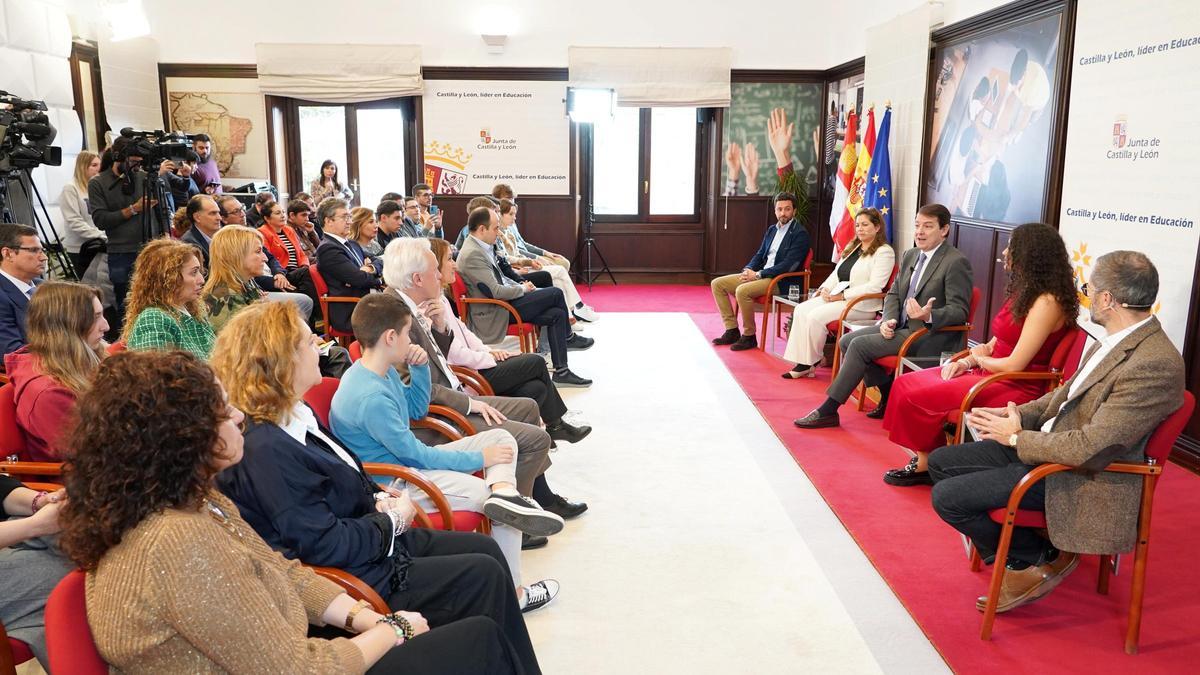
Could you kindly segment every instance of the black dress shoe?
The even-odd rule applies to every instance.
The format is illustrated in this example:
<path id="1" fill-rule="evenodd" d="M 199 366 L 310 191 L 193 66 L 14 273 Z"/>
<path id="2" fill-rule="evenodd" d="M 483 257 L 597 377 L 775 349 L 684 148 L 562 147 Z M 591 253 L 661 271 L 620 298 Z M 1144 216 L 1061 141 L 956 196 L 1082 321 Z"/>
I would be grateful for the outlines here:
<path id="1" fill-rule="evenodd" d="M 585 503 L 573 503 L 556 494 L 548 502 L 542 504 L 542 508 L 547 511 L 557 514 L 565 520 L 574 519 L 588 510 L 588 505 Z"/>
<path id="2" fill-rule="evenodd" d="M 548 537 L 542 536 L 535 536 L 523 533 L 521 549 L 526 550 L 541 548 L 548 544 Z"/>
<path id="3" fill-rule="evenodd" d="M 594 339 L 585 337 L 577 334 L 574 334 L 566 340 L 566 346 L 569 351 L 580 351 L 588 349 L 592 347 L 594 343 Z"/>
<path id="4" fill-rule="evenodd" d="M 569 443 L 575 443 L 583 439 L 589 435 L 592 429 L 590 426 L 574 426 L 560 420 L 558 423 L 546 426 L 547 432 L 553 440 L 562 440 Z"/>
<path id="5" fill-rule="evenodd" d="M 552 376 L 552 381 L 557 387 L 576 388 L 585 388 L 591 386 L 592 380 L 580 377 L 567 368 L 560 372 L 555 372 Z"/>
<path id="6" fill-rule="evenodd" d="M 731 351 L 740 351 L 754 349 L 758 346 L 755 335 L 751 334 L 752 335 L 743 335 L 729 347 Z"/>
<path id="7" fill-rule="evenodd" d="M 829 415 L 822 416 L 818 410 L 814 410 L 807 415 L 801 418 L 794 420 L 794 425 L 800 428 L 814 429 L 836 427 L 840 426 L 840 419 L 839 414 L 835 412 Z"/>
<path id="8" fill-rule="evenodd" d="M 887 471 L 884 476 L 884 482 L 890 485 L 903 487 L 921 485 L 932 485 L 933 483 L 928 471 L 919 471 L 916 469 L 918 461 L 914 456 L 904 467 Z"/>
<path id="9" fill-rule="evenodd" d="M 881 403 L 865 415 L 870 419 L 879 420 L 884 418 L 886 410 L 886 403 Z"/>
<path id="10" fill-rule="evenodd" d="M 734 344 L 741 336 L 739 330 L 735 328 L 731 329 L 728 329 L 720 336 L 712 340 L 712 344 L 722 346 Z"/>

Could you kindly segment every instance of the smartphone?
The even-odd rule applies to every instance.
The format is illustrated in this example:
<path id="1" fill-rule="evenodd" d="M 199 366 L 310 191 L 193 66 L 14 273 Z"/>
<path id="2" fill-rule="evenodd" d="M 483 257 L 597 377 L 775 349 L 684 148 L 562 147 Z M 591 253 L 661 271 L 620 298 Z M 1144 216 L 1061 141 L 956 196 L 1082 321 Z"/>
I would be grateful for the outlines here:
<path id="1" fill-rule="evenodd" d="M 319 353 L 323 356 L 327 356 L 331 347 L 337 343 L 333 340 L 332 340 L 318 344 Z"/>
<path id="2" fill-rule="evenodd" d="M 429 214 L 436 217 L 439 212 L 439 207 L 436 205 L 431 205 L 429 208 Z"/>

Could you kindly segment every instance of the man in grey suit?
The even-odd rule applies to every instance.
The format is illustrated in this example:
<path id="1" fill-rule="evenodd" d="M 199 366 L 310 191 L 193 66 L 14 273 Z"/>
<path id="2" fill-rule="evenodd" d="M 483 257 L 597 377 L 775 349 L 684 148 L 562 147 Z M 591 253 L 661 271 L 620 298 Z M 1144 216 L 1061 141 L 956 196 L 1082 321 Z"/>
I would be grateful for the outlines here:
<path id="1" fill-rule="evenodd" d="M 592 382 L 575 374 L 568 368 L 567 349 L 589 347 L 592 341 L 573 334 L 569 322 L 569 314 L 562 291 L 556 288 L 536 288 L 528 281 L 520 282 L 506 275 L 502 270 L 493 247 L 499 234 L 499 212 L 482 206 L 469 213 L 468 221 L 469 236 L 465 239 L 456 262 L 469 296 L 491 298 L 508 302 L 520 313 L 523 320 L 538 326 L 545 326 L 554 370 L 552 381 L 559 387 L 589 387 Z M 511 314 L 504 308 L 493 304 L 471 304 L 468 308 L 470 326 L 483 342 L 493 345 L 504 338 Z"/>
<path id="2" fill-rule="evenodd" d="M 1016 484 L 1040 463 L 1060 463 L 1080 469 L 1053 474 L 1027 491 L 1020 508 L 1045 511 L 1049 540 L 1027 527 L 1014 527 L 997 610 L 1002 612 L 1047 595 L 1078 563 L 1078 553 L 1115 554 L 1130 551 L 1135 545 L 1141 493 L 1141 477 L 1129 474 L 1097 473 L 1113 461 L 1142 463 L 1146 440 L 1158 425 L 1182 404 L 1185 381 L 1184 361 L 1151 312 L 1160 286 L 1156 268 L 1142 252 L 1116 251 L 1099 257 L 1084 291 L 1090 300 L 1090 320 L 1104 328 L 1106 335 L 1086 352 L 1071 380 L 1024 406 L 973 409 L 965 419 L 982 440 L 938 449 L 928 459 L 933 482 L 932 505 L 942 519 L 972 540 L 985 561 L 995 556 L 1002 527 L 991 520 L 989 510 L 1005 506 Z M 976 607 L 983 611 L 987 598 L 978 598 Z"/>
<path id="3" fill-rule="evenodd" d="M 844 336 L 841 343 L 843 358 L 837 375 L 827 390 L 827 399 L 821 406 L 793 423 L 800 428 L 821 428 L 838 426 L 840 422 L 837 411 L 861 381 L 880 388 L 881 402 L 869 417 L 881 418 L 890 388 L 890 380 L 884 370 L 874 363 L 876 359 L 898 354 L 901 345 L 916 329 L 925 328 L 931 331 L 917 341 L 913 355 L 936 355 L 943 351 L 960 349 L 965 336 L 962 332 L 937 332 L 940 328 L 967 322 L 973 287 L 971 266 L 966 258 L 945 240 L 949 233 L 950 213 L 942 204 L 932 204 L 919 208 L 915 221 L 914 238 L 917 247 L 907 250 L 900 261 L 898 276 L 885 297 L 882 321 L 879 325 L 854 331 Z"/>

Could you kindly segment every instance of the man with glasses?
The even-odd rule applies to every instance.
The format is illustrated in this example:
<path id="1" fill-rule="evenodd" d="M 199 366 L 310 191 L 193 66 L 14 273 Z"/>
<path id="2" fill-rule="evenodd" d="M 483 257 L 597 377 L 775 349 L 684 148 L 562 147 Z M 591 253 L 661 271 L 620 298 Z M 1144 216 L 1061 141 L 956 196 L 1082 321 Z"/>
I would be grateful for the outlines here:
<path id="1" fill-rule="evenodd" d="M 0 347 L 4 356 L 26 345 L 25 321 L 28 304 L 37 287 L 42 281 L 41 276 L 46 271 L 48 256 L 38 239 L 36 230 L 30 226 L 18 224 L 0 224 Z"/>
<path id="2" fill-rule="evenodd" d="M 428 184 L 418 184 L 412 187 L 418 207 L 416 218 L 422 229 L 422 235 L 432 238 L 444 238 L 441 213 L 432 213 L 433 192 Z"/>
<path id="3" fill-rule="evenodd" d="M 988 512 L 1005 506 L 1014 487 L 1039 464 L 1060 463 L 1077 469 L 1052 475 L 1030 487 L 1019 507 L 1045 512 L 1048 536 L 1028 527 L 1014 527 L 1006 561 L 994 561 L 1007 566 L 996 609 L 1003 612 L 1045 596 L 1079 564 L 1077 552 L 1118 553 L 1134 549 L 1142 489 L 1140 476 L 1129 474 L 1097 474 L 1112 462 L 1142 463 L 1147 436 L 1182 404 L 1185 382 L 1184 361 L 1152 312 L 1160 285 L 1157 269 L 1145 254 L 1132 251 L 1114 251 L 1098 258 L 1084 291 L 1089 303 L 1090 320 L 1104 329 L 1105 335 L 1085 351 L 1072 378 L 1033 402 L 1001 408 L 975 408 L 964 418 L 980 441 L 941 448 L 929 455 L 933 507 L 944 521 L 971 539 L 985 562 L 996 555 L 1001 529 Z M 979 597 L 975 606 L 983 612 L 987 597 Z"/>
<path id="4" fill-rule="evenodd" d="M 419 223 L 420 213 L 420 207 L 415 197 L 410 197 L 404 201 L 404 212 L 401 232 L 406 236 L 417 237 L 427 236 L 422 231 Z"/>
<path id="5" fill-rule="evenodd" d="M 328 288 L 328 296 L 361 298 L 371 291 L 380 288 L 382 284 L 371 261 L 357 242 L 348 239 L 351 225 L 348 204 L 344 199 L 330 198 L 323 201 L 318 208 L 318 217 L 324 225 L 325 237 L 317 251 L 317 261 L 318 269 Z M 328 308 L 329 320 L 332 327 L 341 331 L 352 332 L 350 318 L 354 305 L 349 303 L 330 303 Z"/>

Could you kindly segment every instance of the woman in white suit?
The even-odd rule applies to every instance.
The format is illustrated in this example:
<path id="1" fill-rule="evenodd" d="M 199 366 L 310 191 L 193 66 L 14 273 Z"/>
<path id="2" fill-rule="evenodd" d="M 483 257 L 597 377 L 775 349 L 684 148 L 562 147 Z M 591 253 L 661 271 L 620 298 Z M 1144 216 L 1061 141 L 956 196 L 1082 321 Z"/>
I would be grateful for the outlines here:
<path id="1" fill-rule="evenodd" d="M 881 292 L 891 275 L 895 264 L 895 252 L 887 242 L 884 221 L 878 209 L 864 208 L 859 211 L 855 219 L 855 239 L 848 244 L 833 272 L 819 287 L 816 295 L 795 307 L 784 358 L 797 364 L 794 368 L 781 376 L 787 379 L 814 377 L 816 368 L 821 362 L 827 335 L 827 324 L 839 318 L 848 301 L 863 295 Z M 853 321 L 871 319 L 882 306 L 882 300 L 872 299 L 856 304 L 846 319 Z"/>

